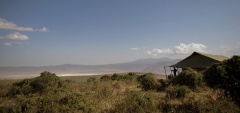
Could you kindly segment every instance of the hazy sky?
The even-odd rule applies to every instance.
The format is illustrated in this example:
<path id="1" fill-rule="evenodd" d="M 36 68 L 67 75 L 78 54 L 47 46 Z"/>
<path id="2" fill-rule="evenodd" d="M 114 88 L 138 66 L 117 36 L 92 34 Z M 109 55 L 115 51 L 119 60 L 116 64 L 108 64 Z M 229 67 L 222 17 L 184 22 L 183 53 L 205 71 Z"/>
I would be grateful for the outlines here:
<path id="1" fill-rule="evenodd" d="M 230 57 L 234 54 L 240 54 L 240 0 L 37 0 L 0 0 L 0 66 L 33 66 L 56 65 L 69 63 L 74 64 L 104 64 L 126 62 L 144 58 L 159 58 L 164 57 L 179 58 L 183 58 L 195 51 L 213 54 L 221 54 Z"/>

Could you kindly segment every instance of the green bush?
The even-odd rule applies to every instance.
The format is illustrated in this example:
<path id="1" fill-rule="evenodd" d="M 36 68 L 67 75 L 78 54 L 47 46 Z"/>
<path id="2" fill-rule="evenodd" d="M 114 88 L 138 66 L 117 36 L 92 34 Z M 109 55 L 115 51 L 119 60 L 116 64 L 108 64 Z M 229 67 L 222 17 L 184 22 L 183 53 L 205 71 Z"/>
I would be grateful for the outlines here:
<path id="1" fill-rule="evenodd" d="M 167 88 L 168 84 L 166 80 L 161 79 L 157 81 L 159 82 L 158 92 L 159 91 L 163 91 Z"/>
<path id="2" fill-rule="evenodd" d="M 205 79 L 207 85 L 213 88 L 220 88 L 224 90 L 225 90 L 226 94 L 231 96 L 231 97 L 240 107 L 240 56 L 234 56 L 230 59 L 229 59 L 217 64 L 215 64 L 205 71 L 204 77 L 204 81 Z"/>
<path id="3" fill-rule="evenodd" d="M 142 87 L 145 91 L 150 90 L 157 90 L 161 84 L 158 82 L 157 81 L 156 77 L 152 74 L 145 74 L 143 75 L 138 77 L 138 81 L 140 82 Z"/>
<path id="4" fill-rule="evenodd" d="M 227 85 L 225 80 L 223 79 L 226 73 L 224 64 L 222 63 L 218 63 L 220 64 L 215 64 L 213 65 L 205 71 L 204 75 L 204 79 L 207 85 L 213 88 L 219 88 L 225 86 L 223 85 Z"/>
<path id="5" fill-rule="evenodd" d="M 90 78 L 86 81 L 91 83 L 92 81 L 93 83 L 97 82 L 97 79 L 94 77 L 90 77 Z"/>
<path id="6" fill-rule="evenodd" d="M 175 75 L 171 74 L 167 76 L 168 80 L 170 80 L 170 82 L 173 78 L 174 76 Z"/>
<path id="7" fill-rule="evenodd" d="M 24 80 L 13 84 L 13 86 L 9 92 L 8 93 L 9 96 L 13 96 L 19 94 L 28 95 L 34 93 L 41 93 L 50 91 L 58 88 L 59 87 L 63 87 L 64 81 L 61 81 L 59 77 L 56 76 L 56 74 L 48 72 L 44 71 L 46 72 L 40 73 L 42 74 L 38 77 L 30 79 L 26 79 Z"/>
<path id="8" fill-rule="evenodd" d="M 112 80 L 118 80 L 116 81 L 122 80 L 123 77 L 121 75 L 114 73 L 111 77 Z"/>
<path id="9" fill-rule="evenodd" d="M 33 90 L 30 84 L 32 81 L 32 79 L 24 79 L 24 80 L 13 84 L 13 86 L 8 93 L 8 96 L 13 96 L 18 94 L 22 94 L 25 95 L 32 93 L 30 92 L 33 92 Z"/>
<path id="10" fill-rule="evenodd" d="M 116 105 L 113 109 L 108 112 L 113 113 L 142 113 L 146 113 L 157 112 L 157 105 L 155 101 L 154 102 L 154 97 L 151 93 L 147 93 L 139 91 L 133 91 L 128 93 L 126 98 L 120 103 Z"/>
<path id="11" fill-rule="evenodd" d="M 92 83 L 93 78 L 89 79 L 89 82 L 74 82 L 58 80 L 58 77 L 54 76 L 49 77 L 52 73 L 45 74 L 42 76 L 30 79 L 26 79 L 15 83 L 12 87 L 16 92 L 11 96 L 7 96 L 4 92 L 2 97 L 0 95 L 0 113 L 12 112 L 25 113 L 64 113 L 68 112 L 75 113 L 121 113 L 125 112 L 140 113 L 151 113 L 149 112 L 157 113 L 161 112 L 166 113 L 172 112 L 187 113 L 203 113 L 207 112 L 216 113 L 226 112 L 239 113 L 239 107 L 232 101 L 223 96 L 218 97 L 220 93 L 214 92 L 211 88 L 205 87 L 199 87 L 190 94 L 191 90 L 187 86 L 173 85 L 168 86 L 168 84 L 164 79 L 157 80 L 153 74 L 147 74 L 140 76 L 133 74 L 120 75 L 122 79 L 113 81 L 110 76 L 107 77 L 110 82 L 100 82 Z M 36 92 L 32 84 L 33 81 L 40 83 L 44 88 L 40 91 Z M 138 86 L 143 83 L 139 82 L 144 80 L 145 86 L 151 86 L 149 91 L 141 91 Z M 132 76 L 135 81 L 138 77 L 138 81 L 130 82 Z M 150 90 L 160 90 L 166 92 L 156 92 Z M 2 87 L 6 86 L 5 83 Z"/>
<path id="12" fill-rule="evenodd" d="M 164 113 L 202 113 L 198 107 L 199 107 L 197 104 L 197 102 L 187 103 L 185 103 L 185 102 L 181 104 L 177 103 L 173 103 L 165 102 L 167 103 L 162 103 L 160 106 L 161 111 Z M 208 111 L 210 112 L 212 113 L 212 111 Z"/>
<path id="13" fill-rule="evenodd" d="M 111 80 L 111 77 L 107 75 L 105 75 L 101 77 L 100 80 L 101 81 L 107 81 Z"/>
<path id="14" fill-rule="evenodd" d="M 61 81 L 59 77 L 54 73 L 46 72 L 46 71 L 42 73 L 41 73 L 40 77 L 38 77 L 31 82 L 30 84 L 31 88 L 32 86 L 33 92 L 42 92 L 47 89 L 57 88 L 59 84 L 60 80 Z"/>
<path id="15" fill-rule="evenodd" d="M 184 98 L 191 90 L 186 86 L 181 86 L 175 85 L 177 86 L 170 86 L 165 90 L 166 92 L 166 97 L 171 98 Z"/>
<path id="16" fill-rule="evenodd" d="M 68 95 L 64 97 L 59 100 L 59 105 L 61 106 L 60 111 L 63 112 L 70 112 L 68 111 L 75 112 L 90 112 L 91 110 L 91 106 L 88 99 L 90 98 L 84 98 L 84 96 L 79 94 L 74 93 L 69 95 Z"/>
<path id="17" fill-rule="evenodd" d="M 130 76 L 136 76 L 136 73 L 130 72 L 127 74 Z"/>
<path id="18" fill-rule="evenodd" d="M 0 80 L 0 97 L 4 97 L 8 95 L 7 94 L 11 88 L 11 87 L 14 82 L 15 81 L 17 80 Z"/>
<path id="19" fill-rule="evenodd" d="M 178 76 L 177 76 L 172 79 L 172 83 L 175 85 L 185 85 L 189 87 L 190 88 L 194 89 L 198 86 L 201 86 L 203 82 L 202 77 L 202 75 L 196 71 L 190 68 L 187 69 L 178 74 Z"/>
<path id="20" fill-rule="evenodd" d="M 112 81 L 113 80 L 121 81 L 119 80 L 124 81 L 130 81 L 134 80 L 135 77 L 136 79 L 136 74 L 135 73 L 131 73 L 122 75 L 114 73 L 111 77 Z"/>
<path id="21" fill-rule="evenodd" d="M 186 98 L 188 99 L 184 100 L 180 103 L 176 103 L 166 102 L 160 103 L 159 108 L 163 113 L 239 113 L 240 111 L 239 107 L 233 103 L 233 102 L 226 99 L 216 100 L 195 100 L 190 98 Z"/>

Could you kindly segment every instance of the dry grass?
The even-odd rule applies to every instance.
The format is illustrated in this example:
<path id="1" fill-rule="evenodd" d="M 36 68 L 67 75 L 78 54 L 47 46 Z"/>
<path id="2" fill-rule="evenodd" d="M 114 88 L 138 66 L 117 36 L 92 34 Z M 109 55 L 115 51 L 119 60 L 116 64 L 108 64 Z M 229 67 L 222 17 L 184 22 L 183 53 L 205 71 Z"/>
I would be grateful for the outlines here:
<path id="1" fill-rule="evenodd" d="M 61 76 L 60 78 L 63 80 L 69 80 L 79 82 L 86 82 L 90 77 L 94 77 L 98 80 L 99 79 L 104 75 L 94 75 L 90 76 Z"/>
<path id="2" fill-rule="evenodd" d="M 219 110 L 225 112 L 237 111 L 240 110 L 231 101 L 224 99 L 220 101 L 218 100 L 220 92 L 207 87 L 199 87 L 193 91 L 182 98 L 168 98 L 165 91 L 158 92 L 155 90 L 144 91 L 140 86 L 140 84 L 136 79 L 132 80 L 116 80 L 102 81 L 98 80 L 104 75 L 96 75 L 92 76 L 71 76 L 59 77 L 63 80 L 69 80 L 73 82 L 67 82 L 64 90 L 56 93 L 52 92 L 52 93 L 47 92 L 47 93 L 42 95 L 40 94 L 31 95 L 31 96 L 18 95 L 12 98 L 8 98 L 5 93 L 11 88 L 12 83 L 16 82 L 21 80 L 0 80 L 0 88 L 5 89 L 0 91 L 2 93 L 0 97 L 0 108 L 7 108 L 16 109 L 13 104 L 20 106 L 24 106 L 26 104 L 30 108 L 43 109 L 49 107 L 53 110 L 60 112 L 103 112 L 107 113 L 112 112 L 152 112 L 186 112 L 187 109 L 190 112 L 209 112 L 218 113 Z M 98 81 L 85 82 L 91 77 L 95 77 Z M 65 104 L 59 104 L 59 103 L 63 98 L 68 98 Z M 40 106 L 38 102 L 40 100 L 45 103 L 43 108 L 39 107 Z M 24 103 L 24 101 L 19 101 L 19 98 L 23 100 L 29 100 L 30 103 Z M 74 108 L 70 109 L 71 106 L 80 107 L 77 109 Z M 57 111 L 63 109 L 67 111 Z M 31 102 L 36 102 L 36 104 L 32 104 Z M 51 108 L 51 104 L 55 105 L 53 107 Z M 24 96 L 24 99 L 19 97 Z M 211 108 L 215 108 L 212 111 Z M 12 108 L 8 106 L 13 106 Z M 123 75 L 127 73 L 121 74 Z M 29 113 L 31 110 L 29 109 Z"/>

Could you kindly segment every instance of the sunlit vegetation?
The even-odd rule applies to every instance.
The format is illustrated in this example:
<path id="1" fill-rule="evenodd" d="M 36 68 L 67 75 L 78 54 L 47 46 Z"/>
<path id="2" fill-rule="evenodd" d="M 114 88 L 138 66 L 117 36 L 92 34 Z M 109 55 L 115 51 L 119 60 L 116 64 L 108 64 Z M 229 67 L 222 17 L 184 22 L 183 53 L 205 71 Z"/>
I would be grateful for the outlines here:
<path id="1" fill-rule="evenodd" d="M 188 69 L 182 72 L 177 77 L 169 76 L 170 80 L 157 79 L 156 75 L 151 73 L 141 74 L 132 73 L 124 74 L 105 75 L 99 78 L 91 77 L 85 82 L 79 82 L 61 79 L 53 73 L 44 71 L 46 72 L 41 73 L 39 77 L 15 81 L 0 81 L 0 113 L 15 113 L 13 112 L 22 113 L 33 113 L 37 112 L 44 113 L 64 113 L 68 112 L 87 113 L 97 113 L 101 112 L 108 113 L 183 113 L 220 113 L 218 112 L 227 113 L 236 113 L 240 112 L 239 105 L 239 72 L 240 62 L 239 57 L 234 57 L 219 64 L 215 64 L 204 73 L 200 73 L 192 69 Z"/>

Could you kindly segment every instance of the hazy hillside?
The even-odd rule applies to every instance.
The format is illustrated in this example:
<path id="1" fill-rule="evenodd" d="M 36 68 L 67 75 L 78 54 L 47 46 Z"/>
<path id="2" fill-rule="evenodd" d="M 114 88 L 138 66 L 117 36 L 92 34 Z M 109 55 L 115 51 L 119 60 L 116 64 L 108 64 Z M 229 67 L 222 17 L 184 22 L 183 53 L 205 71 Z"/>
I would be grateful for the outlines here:
<path id="1" fill-rule="evenodd" d="M 171 67 L 167 67 L 174 64 L 180 61 L 182 59 L 174 59 L 176 60 L 165 61 L 161 61 L 151 65 L 145 68 L 142 72 L 147 72 L 145 73 L 149 72 L 161 74 L 165 74 L 164 66 L 166 66 L 166 73 L 169 74 L 171 73 L 170 68 Z"/>
<path id="2" fill-rule="evenodd" d="M 116 64 L 96 65 L 82 65 L 72 64 L 68 64 L 53 66 L 48 66 L 34 67 L 28 66 L 30 67 L 0 67 L 0 78 L 22 78 L 23 76 L 28 77 L 32 77 L 37 76 L 40 72 L 47 71 L 53 72 L 59 74 L 82 74 L 86 73 L 97 74 L 116 73 L 127 72 L 148 72 L 164 74 L 164 66 L 175 64 L 178 60 L 167 58 L 153 59 L 155 58 L 151 58 L 147 59 L 140 59 L 135 61 L 124 63 Z"/>

